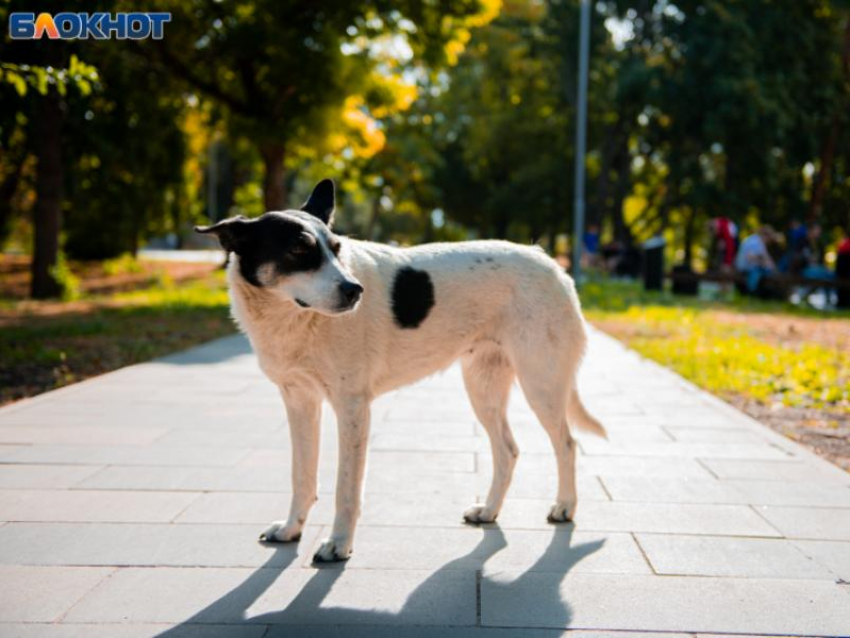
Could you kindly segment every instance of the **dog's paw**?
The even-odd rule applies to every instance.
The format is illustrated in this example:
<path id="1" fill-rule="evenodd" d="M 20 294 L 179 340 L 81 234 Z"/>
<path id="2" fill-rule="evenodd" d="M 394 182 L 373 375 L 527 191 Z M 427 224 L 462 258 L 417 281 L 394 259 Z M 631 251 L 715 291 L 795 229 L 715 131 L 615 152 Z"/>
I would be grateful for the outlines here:
<path id="1" fill-rule="evenodd" d="M 465 522 L 472 524 L 478 524 L 491 523 L 496 520 L 498 513 L 491 508 L 484 505 L 475 505 L 464 512 L 463 518 Z"/>
<path id="2" fill-rule="evenodd" d="M 558 523 L 569 522 L 573 520 L 576 508 L 576 503 L 563 503 L 559 502 L 554 504 L 551 508 L 547 518 L 550 523 Z"/>
<path id="3" fill-rule="evenodd" d="M 301 536 L 301 530 L 302 526 L 299 524 L 291 524 L 287 525 L 285 521 L 275 521 L 259 536 L 260 541 L 269 542 L 296 542 L 300 540 Z"/>
<path id="4" fill-rule="evenodd" d="M 348 560 L 350 558 L 352 551 L 351 543 L 330 538 L 322 541 L 321 545 L 314 555 L 313 560 L 316 563 L 336 562 Z"/>

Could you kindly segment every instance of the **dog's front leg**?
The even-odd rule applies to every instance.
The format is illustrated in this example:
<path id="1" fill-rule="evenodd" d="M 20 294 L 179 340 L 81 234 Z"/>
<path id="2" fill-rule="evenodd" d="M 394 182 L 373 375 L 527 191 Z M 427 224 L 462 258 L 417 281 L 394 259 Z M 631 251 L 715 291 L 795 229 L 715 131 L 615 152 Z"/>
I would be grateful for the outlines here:
<path id="1" fill-rule="evenodd" d="M 370 421 L 370 400 L 364 396 L 347 397 L 331 400 L 337 416 L 339 437 L 339 460 L 336 491 L 336 513 L 330 538 L 324 540 L 313 558 L 315 562 L 324 562 L 346 560 L 351 554 L 354 531 L 360 512 Z"/>
<path id="2" fill-rule="evenodd" d="M 317 499 L 317 476 L 319 451 L 321 409 L 321 397 L 314 392 L 305 388 L 294 388 L 281 386 L 281 393 L 285 406 L 288 419 L 292 444 L 292 484 L 293 492 L 289 516 L 287 521 L 274 521 L 260 538 L 267 541 L 289 542 L 299 540 L 309 511 Z"/>

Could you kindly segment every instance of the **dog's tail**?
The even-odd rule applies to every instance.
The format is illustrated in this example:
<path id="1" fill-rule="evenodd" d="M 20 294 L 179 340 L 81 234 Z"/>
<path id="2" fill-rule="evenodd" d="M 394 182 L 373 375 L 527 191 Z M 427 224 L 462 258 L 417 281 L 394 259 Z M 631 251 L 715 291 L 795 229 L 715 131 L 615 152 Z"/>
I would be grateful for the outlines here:
<path id="1" fill-rule="evenodd" d="M 609 438 L 603 425 L 587 411 L 580 398 L 577 389 L 573 388 L 571 392 L 567 405 L 567 414 L 570 424 L 574 425 L 578 428 L 592 433 L 605 439 Z"/>

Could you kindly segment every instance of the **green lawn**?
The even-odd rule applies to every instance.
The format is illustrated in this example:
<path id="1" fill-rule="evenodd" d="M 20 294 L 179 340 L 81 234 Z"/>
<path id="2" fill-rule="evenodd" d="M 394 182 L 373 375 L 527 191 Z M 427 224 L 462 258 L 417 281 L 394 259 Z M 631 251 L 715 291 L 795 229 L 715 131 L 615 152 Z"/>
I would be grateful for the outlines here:
<path id="1" fill-rule="evenodd" d="M 55 311 L 28 312 L 26 304 L 3 304 L 3 322 L 0 326 L 0 403 L 25 397 L 127 365 L 167 354 L 236 331 L 229 317 L 227 293 L 222 272 L 205 279 L 179 285 L 164 282 L 151 288 L 103 297 L 93 297 L 70 304 L 55 304 Z"/>

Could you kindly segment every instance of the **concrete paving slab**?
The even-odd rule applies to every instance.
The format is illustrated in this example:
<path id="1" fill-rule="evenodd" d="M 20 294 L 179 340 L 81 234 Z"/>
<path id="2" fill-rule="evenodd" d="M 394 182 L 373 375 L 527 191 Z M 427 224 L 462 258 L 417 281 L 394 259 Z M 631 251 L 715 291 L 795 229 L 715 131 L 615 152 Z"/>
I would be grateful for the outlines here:
<path id="1" fill-rule="evenodd" d="M 88 445 L 94 444 L 101 445 L 146 445 L 160 439 L 170 431 L 166 428 L 133 429 L 110 427 L 87 427 L 83 426 L 63 427 L 34 427 L 21 425 L 0 428 L 0 442 L 5 443 L 37 444 L 42 443 L 54 445 L 61 444 L 67 444 L 74 445 L 84 441 Z"/>
<path id="2" fill-rule="evenodd" d="M 87 478 L 105 469 L 101 466 L 52 465 L 0 464 L 0 489 L 65 489 L 79 485 Z"/>
<path id="3" fill-rule="evenodd" d="M 601 629 L 722 633 L 758 633 L 809 636 L 846 636 L 850 621 L 850 593 L 834 583 L 810 580 L 750 579 L 588 574 L 514 573 L 505 572 L 483 578 L 481 585 L 481 604 L 482 624 L 492 626 L 597 628 Z"/>
<path id="4" fill-rule="evenodd" d="M 664 575 L 719 576 L 734 578 L 774 578 L 815 579 L 835 581 L 835 576 L 827 569 L 807 556 L 790 542 L 784 539 L 747 538 L 712 536 L 698 536 L 637 533 L 636 538 L 655 572 Z"/>
<path id="5" fill-rule="evenodd" d="M 798 505 L 810 507 L 850 507 L 850 486 L 787 481 L 736 480 L 694 479 L 686 477 L 678 480 L 635 477 L 603 477 L 602 482 L 614 501 L 677 503 L 703 503 L 769 505 Z"/>
<path id="6" fill-rule="evenodd" d="M 272 624 L 425 624 L 437 618 L 444 624 L 473 626 L 476 622 L 476 577 L 474 572 L 442 570 L 436 572 L 418 571 L 325 570 L 305 569 L 281 572 L 275 569 L 184 569 L 163 567 L 154 569 L 127 568 L 118 571 L 108 581 L 80 601 L 65 617 L 65 622 L 178 622 L 190 616 L 193 622 Z"/>
<path id="7" fill-rule="evenodd" d="M 667 426 L 662 427 L 675 441 L 685 443 L 741 443 L 755 445 L 763 444 L 767 440 L 757 433 L 747 429 L 713 428 L 709 427 L 703 428 L 694 428 Z"/>
<path id="8" fill-rule="evenodd" d="M 671 457 L 682 458 L 707 458 L 764 459 L 787 459 L 790 455 L 783 450 L 769 444 L 754 443 L 696 443 L 672 441 L 668 442 L 635 442 L 615 443 L 597 439 L 581 440 L 580 446 L 586 455 Z"/>
<path id="9" fill-rule="evenodd" d="M 247 453 L 247 449 L 219 448 L 178 448 L 147 446 L 146 447 L 81 445 L 33 445 L 20 448 L 1 460 L 9 463 L 44 464 L 48 463 L 71 464 L 108 465 L 217 466 L 233 466 Z"/>
<path id="10" fill-rule="evenodd" d="M 151 638 L 157 636 L 172 638 L 264 638 L 269 630 L 269 626 L 244 624 L 232 625 L 200 624 L 121 624 L 117 623 L 101 624 L 86 624 L 8 623 L 1 626 L 3 638 Z"/>
<path id="11" fill-rule="evenodd" d="M 702 459 L 701 463 L 716 477 L 722 479 L 767 480 L 792 482 L 796 481 L 833 484 L 850 485 L 850 474 L 841 471 L 837 468 L 826 463 L 814 463 L 799 461 L 767 461 L 720 459 Z"/>
<path id="12" fill-rule="evenodd" d="M 828 541 L 791 541 L 802 553 L 816 561 L 820 565 L 829 570 L 832 575 L 850 584 L 850 542 Z"/>
<path id="13" fill-rule="evenodd" d="M 281 545 L 262 543 L 258 540 L 258 527 L 249 525 L 202 525 L 47 523 L 10 523 L 0 529 L 0 564 L 15 565 L 122 566 L 243 567 L 281 567 L 312 557 L 311 551 L 321 528 L 309 526 L 304 530 L 301 542 Z"/>
<path id="14" fill-rule="evenodd" d="M 780 533 L 746 505 L 720 505 L 579 501 L 575 522 L 579 530 L 617 532 L 643 532 L 770 537 L 779 537 Z M 550 501 L 516 500 L 508 499 L 498 520 L 503 527 L 525 529 L 545 529 L 552 526 L 545 519 Z"/>
<path id="15" fill-rule="evenodd" d="M 631 534 L 574 531 L 573 526 L 554 526 L 544 531 L 511 530 L 492 525 L 436 529 L 413 527 L 387 527 L 366 525 L 359 529 L 355 553 L 345 565 L 328 566 L 324 569 L 378 569 L 385 570 L 408 569 L 426 570 L 433 569 L 475 571 L 486 566 L 488 570 L 507 570 L 564 572 L 569 569 L 599 573 L 652 573 L 650 568 Z M 309 559 L 303 566 L 309 566 Z"/>
<path id="16" fill-rule="evenodd" d="M 787 538 L 801 539 L 850 540 L 850 509 L 764 506 L 756 508 L 758 512 Z"/>
<path id="17" fill-rule="evenodd" d="M 0 520 L 11 522 L 17 521 L 46 522 L 170 522 L 198 497 L 198 493 L 182 492 L 146 492 L 47 490 L 0 490 Z"/>
<path id="18" fill-rule="evenodd" d="M 90 590 L 112 573 L 110 568 L 78 567 L 1 565 L 0 570 L 0 581 L 3 585 L 0 589 L 0 623 L 15 622 L 51 622 L 58 619 Z M 1 623 L 0 633 L 6 634 Z"/>

